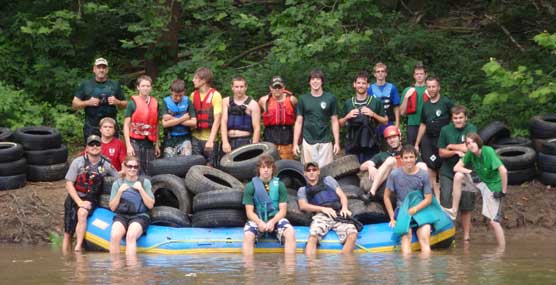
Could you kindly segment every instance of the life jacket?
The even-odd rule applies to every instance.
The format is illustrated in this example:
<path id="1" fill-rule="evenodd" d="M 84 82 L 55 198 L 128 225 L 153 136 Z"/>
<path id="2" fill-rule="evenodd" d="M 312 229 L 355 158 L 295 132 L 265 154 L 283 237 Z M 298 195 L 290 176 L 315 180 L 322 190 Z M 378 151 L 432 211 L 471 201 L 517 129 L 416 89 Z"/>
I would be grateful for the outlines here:
<path id="1" fill-rule="evenodd" d="M 252 119 L 251 115 L 246 112 L 248 106 L 251 101 L 251 97 L 247 97 L 243 104 L 237 105 L 231 97 L 228 110 L 228 119 L 227 124 L 228 130 L 239 130 L 251 132 L 253 131 L 252 123 Z"/>
<path id="2" fill-rule="evenodd" d="M 289 97 L 293 95 L 290 91 L 284 90 L 285 95 L 286 94 L 285 98 L 283 102 L 277 102 L 271 94 L 268 94 L 268 99 L 266 102 L 266 106 L 265 111 L 262 116 L 265 127 L 272 126 L 281 126 L 285 125 L 290 126 L 294 125 L 296 113 L 292 103 Z"/>
<path id="3" fill-rule="evenodd" d="M 376 132 L 376 122 L 372 119 L 360 112 L 358 116 L 354 118 L 350 118 L 348 121 L 348 130 L 346 134 L 346 150 L 351 153 L 360 151 L 363 149 L 370 149 L 378 145 L 378 142 Z M 352 99 L 352 107 L 360 109 L 364 106 L 369 107 L 373 99 L 373 96 L 367 96 L 367 100 L 364 102 L 357 102 L 355 95 Z"/>
<path id="4" fill-rule="evenodd" d="M 416 88 L 413 93 L 409 98 L 407 102 L 406 109 L 406 114 L 409 115 L 411 114 L 415 114 L 417 110 L 418 101 L 418 94 Z M 430 98 L 425 91 L 422 95 L 423 100 L 423 103 L 429 101 L 429 97 Z"/>
<path id="5" fill-rule="evenodd" d="M 214 120 L 213 115 L 212 99 L 213 95 L 216 90 L 212 88 L 210 88 L 207 93 L 203 101 L 201 101 L 201 97 L 199 89 L 195 90 L 193 97 L 193 103 L 195 108 L 197 121 L 197 128 L 202 129 L 210 129 L 212 126 Z"/>
<path id="6" fill-rule="evenodd" d="M 179 118 L 186 114 L 188 111 L 189 105 L 189 101 L 188 97 L 184 96 L 181 101 L 177 105 L 172 99 L 170 95 L 164 98 L 168 113 L 174 117 Z M 171 127 L 168 134 L 172 137 L 177 137 L 184 136 L 189 134 L 189 128 L 180 124 L 175 126 Z"/>
<path id="7" fill-rule="evenodd" d="M 263 182 L 258 176 L 252 178 L 252 182 L 255 189 L 254 196 L 255 209 L 259 218 L 266 222 L 276 215 L 279 210 L 279 180 L 277 177 L 273 177 L 268 184 L 269 188 L 269 192 L 267 192 Z"/>
<path id="8" fill-rule="evenodd" d="M 88 158 L 87 154 L 83 154 L 84 162 L 84 167 L 82 172 L 78 175 L 74 184 L 74 188 L 79 192 L 89 195 L 95 196 L 99 194 L 102 189 L 103 179 L 106 174 L 104 167 L 105 162 L 109 162 L 110 161 L 101 154 L 100 159 L 95 168 Z"/>
<path id="9" fill-rule="evenodd" d="M 121 196 L 120 201 L 116 210 L 116 213 L 129 215 L 133 215 L 142 213 L 146 213 L 148 210 L 143 201 L 141 195 L 138 191 L 133 188 L 129 187 L 127 190 L 123 191 Z M 117 180 L 120 185 L 124 184 L 124 180 L 121 178 Z M 144 180 L 141 176 L 137 179 L 143 184 Z"/>
<path id="10" fill-rule="evenodd" d="M 147 139 L 152 142 L 156 142 L 158 134 L 158 103 L 156 99 L 152 96 L 148 96 L 146 101 L 139 96 L 132 96 L 133 101 L 135 102 L 136 108 L 135 112 L 131 115 L 131 124 L 130 137 L 134 139 L 140 140 Z"/>
<path id="11" fill-rule="evenodd" d="M 309 203 L 314 205 L 330 207 L 337 211 L 341 209 L 341 205 L 340 200 L 334 187 L 326 184 L 323 179 L 320 179 L 317 184 L 313 186 L 309 185 L 305 186 L 307 198 Z"/>
<path id="12" fill-rule="evenodd" d="M 376 83 L 372 84 L 370 88 L 371 90 L 371 94 L 375 97 L 379 98 L 382 102 L 384 107 L 384 110 L 387 112 L 388 118 L 391 122 L 392 121 L 396 118 L 394 118 L 393 109 L 391 105 L 391 93 L 393 86 L 392 84 L 387 82 L 384 86 L 382 92 L 379 87 Z"/>

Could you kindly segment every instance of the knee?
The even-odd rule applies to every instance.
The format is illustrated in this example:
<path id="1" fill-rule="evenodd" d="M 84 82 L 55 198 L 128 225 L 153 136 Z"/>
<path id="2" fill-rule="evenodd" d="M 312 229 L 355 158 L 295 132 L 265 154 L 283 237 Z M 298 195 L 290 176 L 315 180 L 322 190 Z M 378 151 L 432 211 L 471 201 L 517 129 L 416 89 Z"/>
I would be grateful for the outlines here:
<path id="1" fill-rule="evenodd" d="M 460 172 L 456 172 L 454 175 L 454 182 L 461 183 L 463 180 L 465 176 L 464 174 Z"/>
<path id="2" fill-rule="evenodd" d="M 393 157 L 388 157 L 383 164 L 385 166 L 390 168 L 395 166 L 397 163 L 396 159 Z"/>
<path id="3" fill-rule="evenodd" d="M 295 233 L 293 229 L 294 228 L 287 228 L 284 232 L 284 237 L 287 239 L 295 239 Z"/>
<path id="4" fill-rule="evenodd" d="M 255 235 L 252 232 L 248 231 L 246 232 L 244 232 L 244 242 L 250 243 L 254 243 L 255 239 Z"/>
<path id="5" fill-rule="evenodd" d="M 88 211 L 84 209 L 80 208 L 77 213 L 78 222 L 83 222 L 87 220 L 88 215 Z"/>
<path id="6" fill-rule="evenodd" d="M 370 161 L 367 161 L 363 163 L 360 166 L 360 171 L 367 171 L 369 168 Z"/>

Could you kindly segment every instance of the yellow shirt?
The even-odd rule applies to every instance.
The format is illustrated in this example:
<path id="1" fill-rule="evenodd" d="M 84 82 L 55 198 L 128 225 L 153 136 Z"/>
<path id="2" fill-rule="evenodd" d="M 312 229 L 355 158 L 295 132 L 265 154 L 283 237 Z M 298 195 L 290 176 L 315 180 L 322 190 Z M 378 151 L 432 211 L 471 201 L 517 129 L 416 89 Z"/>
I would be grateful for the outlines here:
<path id="1" fill-rule="evenodd" d="M 212 95 L 212 101 L 213 115 L 215 118 L 217 114 L 218 115 L 222 113 L 222 98 L 221 94 L 217 91 L 215 89 L 215 91 Z M 200 140 L 208 140 L 211 130 L 210 128 L 208 129 L 194 129 L 191 135 Z M 203 101 L 208 93 L 200 93 L 200 97 L 201 101 Z M 193 91 L 190 96 L 190 99 L 193 105 L 193 101 L 194 93 Z"/>

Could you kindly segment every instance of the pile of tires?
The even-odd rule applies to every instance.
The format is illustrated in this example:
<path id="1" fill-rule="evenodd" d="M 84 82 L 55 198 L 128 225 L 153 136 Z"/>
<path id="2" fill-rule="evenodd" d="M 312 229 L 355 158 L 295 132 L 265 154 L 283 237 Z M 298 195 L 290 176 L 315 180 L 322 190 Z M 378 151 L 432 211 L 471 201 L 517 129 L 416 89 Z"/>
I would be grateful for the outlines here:
<path id="1" fill-rule="evenodd" d="M 271 155 L 275 160 L 279 160 L 279 154 L 276 147 L 273 143 L 265 142 L 247 145 L 246 145 L 233 150 L 222 157 L 218 168 L 242 181 L 245 181 L 249 180 L 256 175 L 257 165 L 259 158 L 263 155 Z"/>
<path id="2" fill-rule="evenodd" d="M 533 148 L 524 146 L 504 146 L 495 150 L 504 165 L 508 171 L 508 185 L 519 185 L 525 182 L 533 180 L 536 174 L 535 164 L 536 158 L 535 150 Z"/>
<path id="3" fill-rule="evenodd" d="M 0 128 L 0 142 L 12 142 L 13 137 L 13 133 L 9 128 L 1 127 Z"/>
<path id="4" fill-rule="evenodd" d="M 539 170 L 538 180 L 542 183 L 546 185 L 556 186 L 556 139 L 550 139 L 543 142 L 540 152 L 538 152 L 537 161 L 538 166 Z"/>
<path id="5" fill-rule="evenodd" d="M 149 162 L 150 175 L 154 176 L 164 174 L 171 174 L 179 177 L 184 178 L 191 167 L 197 165 L 206 165 L 206 159 L 201 155 L 192 155 L 190 156 L 181 156 L 169 158 L 162 158 L 153 160 Z"/>
<path id="6" fill-rule="evenodd" d="M 530 120 L 529 123 L 529 132 L 531 136 L 532 140 L 533 146 L 537 152 L 542 152 L 543 143 L 550 140 L 556 139 L 556 114 L 548 114 L 544 115 L 533 116 Z"/>
<path id="7" fill-rule="evenodd" d="M 69 167 L 68 160 L 68 150 L 66 146 L 62 144 L 62 139 L 60 134 L 56 129 L 44 126 L 32 126 L 30 127 L 24 127 L 16 130 L 13 135 L 14 141 L 22 145 L 24 150 L 27 163 L 27 180 L 32 181 L 55 181 L 63 179 Z"/>
<path id="8" fill-rule="evenodd" d="M 0 142 L 0 190 L 5 190 L 21 188 L 26 184 L 27 178 L 27 164 L 22 146 L 19 144 L 11 142 Z"/>

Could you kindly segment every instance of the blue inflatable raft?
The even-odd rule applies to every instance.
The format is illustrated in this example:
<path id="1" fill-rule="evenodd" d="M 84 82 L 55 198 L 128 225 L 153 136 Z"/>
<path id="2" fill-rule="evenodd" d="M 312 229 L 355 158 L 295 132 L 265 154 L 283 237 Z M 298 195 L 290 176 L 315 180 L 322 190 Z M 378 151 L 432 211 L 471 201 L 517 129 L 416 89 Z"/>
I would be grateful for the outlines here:
<path id="1" fill-rule="evenodd" d="M 175 254 L 208 253 L 241 253 L 243 234 L 243 228 L 239 227 L 231 228 L 179 228 L 151 225 L 143 236 L 137 241 L 137 251 L 148 253 Z M 387 223 L 365 225 L 363 230 L 359 232 L 355 250 L 357 253 L 394 251 L 398 249 L 400 243 Z M 97 208 L 89 218 L 86 235 L 86 241 L 104 249 L 109 249 L 111 227 L 114 213 L 104 208 Z M 434 231 L 431 235 L 431 247 L 436 248 L 447 248 L 452 244 L 455 234 L 455 225 L 450 221 L 446 227 Z M 318 249 L 319 253 L 330 253 L 339 252 L 342 247 L 335 233 L 332 231 L 323 238 Z M 261 239 L 257 242 L 255 252 L 262 253 L 276 253 L 283 252 L 283 247 L 274 239 Z M 295 226 L 295 232 L 298 252 L 302 252 L 309 236 L 309 227 Z M 419 245 L 414 233 L 412 244 L 413 250 L 419 250 Z M 125 246 L 125 238 L 122 242 L 122 250 Z M 449 219 L 446 215 L 443 219 Z"/>

